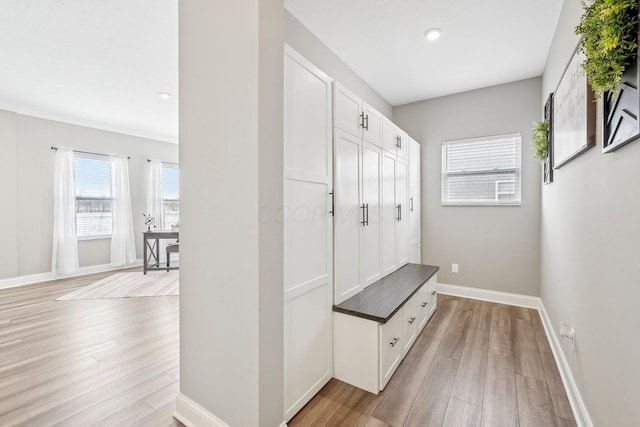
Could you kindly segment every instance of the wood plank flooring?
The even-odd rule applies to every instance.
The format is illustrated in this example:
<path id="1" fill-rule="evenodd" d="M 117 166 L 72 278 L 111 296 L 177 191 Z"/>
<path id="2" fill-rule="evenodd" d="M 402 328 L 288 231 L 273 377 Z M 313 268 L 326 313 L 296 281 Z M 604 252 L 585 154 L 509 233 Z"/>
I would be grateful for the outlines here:
<path id="1" fill-rule="evenodd" d="M 61 301 L 54 300 L 80 287 L 97 281 L 114 273 L 102 273 L 93 275 L 54 281 L 0 291 L 0 425 L 50 426 L 54 425 L 75 426 L 101 425 L 108 426 L 182 426 L 173 416 L 179 383 L 179 333 L 178 296 Z"/>
<path id="2" fill-rule="evenodd" d="M 288 423 L 289 427 L 318 426 L 361 426 L 370 427 L 409 426 L 432 427 L 448 426 L 517 427 L 576 426 L 573 415 L 550 347 L 537 311 L 523 308 L 440 295 L 438 309 L 431 319 L 383 392 L 377 396 L 333 379 Z"/>

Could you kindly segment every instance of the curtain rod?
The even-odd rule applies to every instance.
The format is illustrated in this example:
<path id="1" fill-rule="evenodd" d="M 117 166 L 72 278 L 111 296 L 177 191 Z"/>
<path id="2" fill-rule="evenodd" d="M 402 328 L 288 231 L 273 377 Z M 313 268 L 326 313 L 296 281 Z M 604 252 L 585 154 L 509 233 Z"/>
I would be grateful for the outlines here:
<path id="1" fill-rule="evenodd" d="M 166 164 L 179 166 L 179 163 L 170 162 L 162 161 L 161 162 L 161 163 Z M 152 159 L 147 159 L 147 161 L 148 163 L 152 161 Z"/>
<path id="2" fill-rule="evenodd" d="M 100 153 L 84 151 L 76 150 L 72 150 L 73 152 L 78 153 L 95 155 L 106 156 L 113 156 L 115 157 L 116 155 Z M 58 147 L 52 146 L 51 145 L 51 150 L 57 151 L 58 149 Z M 130 156 L 126 156 L 127 159 L 130 159 Z"/>

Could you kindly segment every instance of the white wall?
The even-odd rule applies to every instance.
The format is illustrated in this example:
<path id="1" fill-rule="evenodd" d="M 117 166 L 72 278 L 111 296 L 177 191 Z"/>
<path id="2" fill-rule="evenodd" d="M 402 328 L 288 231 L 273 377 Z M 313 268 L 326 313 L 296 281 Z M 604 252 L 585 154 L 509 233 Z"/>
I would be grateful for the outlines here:
<path id="1" fill-rule="evenodd" d="M 541 79 L 535 78 L 394 107 L 394 121 L 422 145 L 422 262 L 440 266 L 439 281 L 443 283 L 537 296 L 539 292 L 540 164 L 533 156 L 530 142 L 532 121 L 539 120 L 541 114 L 540 97 Z M 446 140 L 501 134 L 520 132 L 522 137 L 522 206 L 441 206 L 441 144 Z M 451 271 L 451 263 L 459 263 L 459 273 L 454 275 Z"/>
<path id="2" fill-rule="evenodd" d="M 4 165 L 0 169 L 0 177 L 4 184 L 1 189 L 2 213 L 0 228 L 4 248 L 0 263 L 0 279 L 51 272 L 51 260 L 53 224 L 53 196 L 54 154 L 50 146 L 65 146 L 74 149 L 101 153 L 129 155 L 130 181 L 137 256 L 142 259 L 142 232 L 144 228 L 142 215 L 146 210 L 146 188 L 147 158 L 156 158 L 164 161 L 178 162 L 178 148 L 176 144 L 162 142 L 17 114 L 12 112 L 0 111 L 0 148 Z M 110 239 L 78 241 L 79 262 L 81 267 L 110 263 Z"/>
<path id="3" fill-rule="evenodd" d="M 393 120 L 393 108 L 385 99 L 374 90 L 344 62 L 292 15 L 285 10 L 285 41 L 293 48 L 325 73 L 338 81 L 359 97 L 389 118 Z"/>
<path id="4" fill-rule="evenodd" d="M 563 349 L 594 426 L 623 426 L 640 425 L 640 413 L 638 407 L 640 400 L 640 340 L 637 335 L 640 322 L 640 221 L 640 141 L 635 141 L 612 154 L 602 154 L 601 121 L 601 105 L 599 105 L 597 146 L 556 171 L 553 184 L 544 186 L 542 191 L 541 297 L 558 336 L 561 321 L 568 321 L 576 330 L 575 350 L 565 343 Z M 574 30 L 582 13 L 580 0 L 565 0 L 543 77 L 542 100 L 554 90 L 578 40 Z"/>
<path id="5" fill-rule="evenodd" d="M 181 257 L 180 288 L 181 379 L 179 400 L 185 396 L 230 426 L 279 426 L 284 419 L 283 396 L 283 223 L 269 213 L 278 211 L 282 206 L 283 178 L 283 70 L 284 14 L 282 0 L 237 0 L 231 1 L 181 0 L 179 4 L 181 211 Z"/>

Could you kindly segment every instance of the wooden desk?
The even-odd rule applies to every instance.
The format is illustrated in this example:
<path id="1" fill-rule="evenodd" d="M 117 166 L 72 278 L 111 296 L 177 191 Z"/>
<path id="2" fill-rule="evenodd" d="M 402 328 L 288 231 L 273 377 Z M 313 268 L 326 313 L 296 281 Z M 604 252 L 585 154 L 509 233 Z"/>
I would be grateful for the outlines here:
<path id="1" fill-rule="evenodd" d="M 146 276 L 147 271 L 160 270 L 176 270 L 180 267 L 161 267 L 159 259 L 161 254 L 159 252 L 159 240 L 179 240 L 179 232 L 177 231 L 152 230 L 143 232 L 143 271 Z"/>

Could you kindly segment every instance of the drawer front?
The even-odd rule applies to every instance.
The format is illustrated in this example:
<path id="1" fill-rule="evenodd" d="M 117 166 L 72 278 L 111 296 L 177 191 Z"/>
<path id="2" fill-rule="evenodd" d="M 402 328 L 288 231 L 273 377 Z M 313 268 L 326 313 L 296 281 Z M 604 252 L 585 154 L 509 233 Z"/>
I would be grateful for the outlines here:
<path id="1" fill-rule="evenodd" d="M 437 284 L 437 275 L 435 275 L 428 281 L 429 287 L 429 294 L 431 299 L 430 302 L 430 308 L 429 312 L 428 317 L 431 317 L 435 311 L 437 307 L 437 292 L 436 288 Z"/>
<path id="2" fill-rule="evenodd" d="M 403 321 L 403 334 L 402 338 L 403 344 L 403 348 L 402 355 L 405 356 L 417 338 L 419 321 L 418 318 L 418 294 L 416 293 L 405 303 L 402 309 Z"/>
<path id="3" fill-rule="evenodd" d="M 403 319 L 402 310 L 400 310 L 386 323 L 379 326 L 380 342 L 380 371 L 379 375 L 380 381 L 380 390 L 383 390 L 389 380 L 402 360 L 402 356 L 403 340 L 402 341 Z"/>

